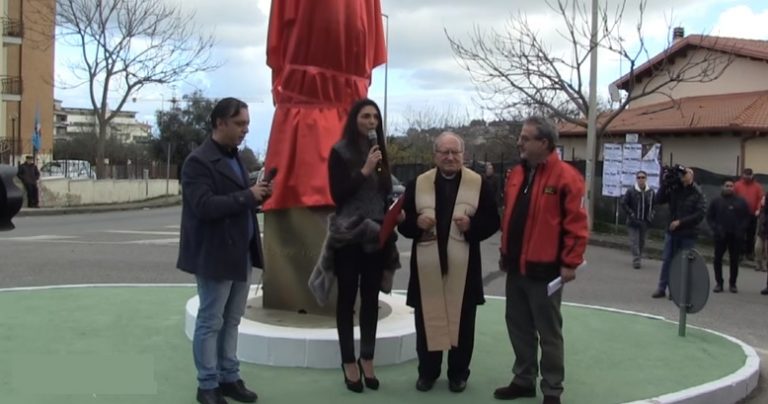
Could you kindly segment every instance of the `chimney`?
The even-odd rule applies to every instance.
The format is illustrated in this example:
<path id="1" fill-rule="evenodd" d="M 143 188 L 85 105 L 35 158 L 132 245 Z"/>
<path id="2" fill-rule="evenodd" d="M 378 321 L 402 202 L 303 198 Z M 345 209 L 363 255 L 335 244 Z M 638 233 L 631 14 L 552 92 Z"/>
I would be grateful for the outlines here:
<path id="1" fill-rule="evenodd" d="M 674 43 L 684 38 L 685 36 L 685 31 L 683 27 L 675 27 L 673 30 L 673 40 L 672 42 Z"/>

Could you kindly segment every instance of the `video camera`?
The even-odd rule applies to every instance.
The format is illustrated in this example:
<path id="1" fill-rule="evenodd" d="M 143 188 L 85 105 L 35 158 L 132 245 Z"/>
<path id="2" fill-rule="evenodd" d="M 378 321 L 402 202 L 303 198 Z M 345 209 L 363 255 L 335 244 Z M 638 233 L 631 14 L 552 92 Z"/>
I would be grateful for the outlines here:
<path id="1" fill-rule="evenodd" d="M 684 165 L 676 164 L 672 166 L 664 166 L 663 171 L 662 178 L 662 182 L 665 187 L 671 189 L 675 189 L 683 185 L 682 180 L 683 176 L 687 173 L 687 169 Z"/>

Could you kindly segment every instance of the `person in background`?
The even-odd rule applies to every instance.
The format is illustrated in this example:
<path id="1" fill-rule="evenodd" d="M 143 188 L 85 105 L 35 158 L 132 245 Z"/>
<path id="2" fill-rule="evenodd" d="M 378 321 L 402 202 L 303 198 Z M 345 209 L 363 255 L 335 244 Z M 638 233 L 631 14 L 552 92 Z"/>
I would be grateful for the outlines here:
<path id="1" fill-rule="evenodd" d="M 766 197 L 765 194 L 761 200 L 758 217 L 756 233 L 755 252 L 755 271 L 768 271 L 768 250 L 766 243 L 768 240 L 768 235 L 765 231 L 765 223 L 766 225 L 765 211 Z"/>
<path id="2" fill-rule="evenodd" d="M 22 182 L 26 191 L 28 208 L 39 208 L 39 195 L 38 182 L 40 178 L 40 173 L 33 156 L 29 155 L 25 158 L 25 162 L 18 166 L 18 177 Z"/>
<path id="3" fill-rule="evenodd" d="M 706 219 L 714 237 L 714 270 L 716 285 L 713 292 L 718 293 L 723 292 L 722 260 L 727 249 L 729 253 L 729 292 L 738 293 L 737 284 L 739 257 L 743 242 L 744 232 L 752 215 L 744 199 L 733 193 L 734 182 L 727 178 L 722 185 L 721 196 L 712 200 L 709 206 Z"/>
<path id="4" fill-rule="evenodd" d="M 654 204 L 655 192 L 647 184 L 647 173 L 641 170 L 636 173 L 636 184 L 625 192 L 621 205 L 627 217 L 627 227 L 629 236 L 631 252 L 633 257 L 632 267 L 636 269 L 641 269 L 641 260 L 647 235 L 647 231 L 649 226 L 652 221 L 654 213 Z"/>
<path id="5" fill-rule="evenodd" d="M 676 254 L 680 251 L 694 248 L 699 232 L 698 226 L 705 217 L 707 209 L 706 198 L 701 189 L 694 181 L 694 173 L 692 169 L 678 165 L 665 171 L 655 201 L 657 205 L 669 204 L 669 221 L 665 235 L 661 266 L 658 285 L 651 298 L 665 298 L 669 282 L 670 265 Z"/>
<path id="6" fill-rule="evenodd" d="M 760 202 L 763 196 L 763 190 L 761 185 L 754 179 L 753 170 L 750 168 L 745 168 L 742 172 L 741 178 L 734 184 L 734 193 L 742 198 L 746 201 L 751 213 L 746 232 L 746 236 L 742 241 L 743 254 L 745 259 L 750 261 L 754 260 L 754 249 L 757 220 L 759 213 Z"/>

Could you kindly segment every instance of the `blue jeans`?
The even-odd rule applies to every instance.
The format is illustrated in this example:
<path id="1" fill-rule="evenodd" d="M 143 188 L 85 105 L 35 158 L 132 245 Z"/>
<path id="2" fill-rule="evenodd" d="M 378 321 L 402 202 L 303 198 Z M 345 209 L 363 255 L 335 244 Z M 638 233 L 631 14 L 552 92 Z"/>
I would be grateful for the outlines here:
<path id="1" fill-rule="evenodd" d="M 693 237 L 682 237 L 673 235 L 668 232 L 665 235 L 664 246 L 662 256 L 662 264 L 658 287 L 659 290 L 666 291 L 669 283 L 669 273 L 672 260 L 677 253 L 681 250 L 690 249 L 694 248 L 696 239 Z"/>
<path id="2" fill-rule="evenodd" d="M 243 282 L 210 279 L 197 276 L 197 286 L 200 303 L 195 326 L 193 342 L 193 353 L 195 365 L 197 369 L 198 386 L 202 389 L 210 389 L 217 388 L 220 382 L 227 383 L 236 382 L 239 378 L 239 361 L 236 356 L 239 324 L 244 313 L 250 286 L 250 269 L 247 280 Z"/>

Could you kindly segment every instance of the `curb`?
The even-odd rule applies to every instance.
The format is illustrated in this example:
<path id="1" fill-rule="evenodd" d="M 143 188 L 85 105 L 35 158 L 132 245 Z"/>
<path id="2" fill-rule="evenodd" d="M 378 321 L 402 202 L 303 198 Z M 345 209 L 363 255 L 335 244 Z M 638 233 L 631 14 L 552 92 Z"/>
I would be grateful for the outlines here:
<path id="1" fill-rule="evenodd" d="M 15 217 L 47 216 L 74 214 L 80 214 L 108 212 L 134 210 L 175 206 L 181 204 L 181 195 L 172 195 L 155 198 L 148 200 L 126 203 L 103 205 L 91 205 L 64 207 L 40 208 L 35 209 L 23 208 Z"/>
<path id="2" fill-rule="evenodd" d="M 600 233 L 602 237 L 590 237 L 588 244 L 603 247 L 620 250 L 624 250 L 629 251 L 628 241 L 620 239 L 608 239 L 603 237 L 610 237 L 610 234 L 606 233 Z M 663 243 L 661 248 L 656 246 L 649 246 L 647 243 L 644 248 L 643 257 L 645 259 L 661 260 L 663 251 Z M 705 261 L 710 264 L 713 262 L 714 257 L 712 249 L 707 246 L 703 248 L 699 245 L 696 249 Z M 748 261 L 744 260 L 739 263 L 739 268 L 750 268 L 755 269 L 756 265 L 754 261 Z M 724 264 L 728 262 L 727 254 L 723 260 Z"/>

